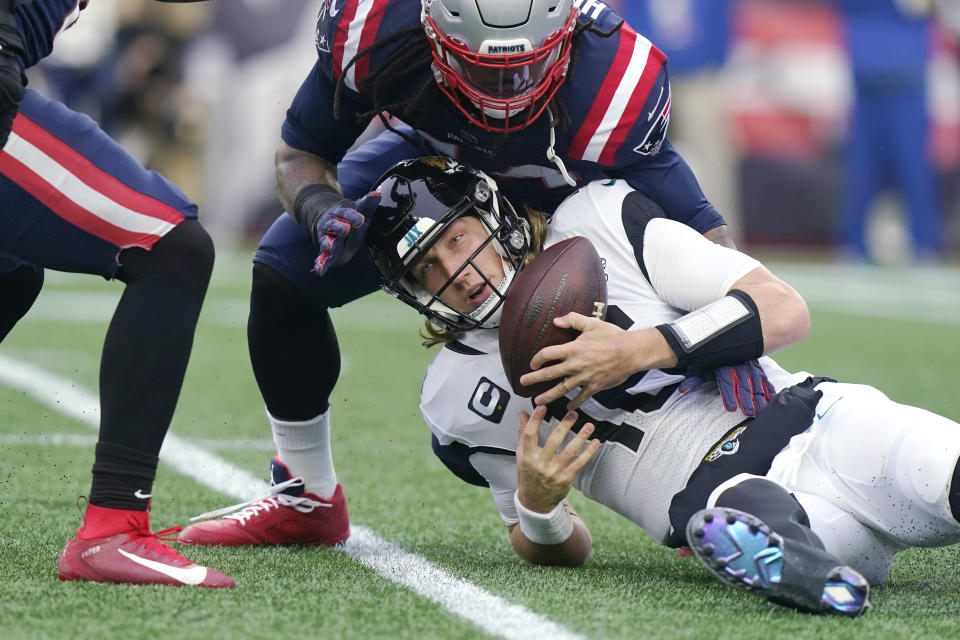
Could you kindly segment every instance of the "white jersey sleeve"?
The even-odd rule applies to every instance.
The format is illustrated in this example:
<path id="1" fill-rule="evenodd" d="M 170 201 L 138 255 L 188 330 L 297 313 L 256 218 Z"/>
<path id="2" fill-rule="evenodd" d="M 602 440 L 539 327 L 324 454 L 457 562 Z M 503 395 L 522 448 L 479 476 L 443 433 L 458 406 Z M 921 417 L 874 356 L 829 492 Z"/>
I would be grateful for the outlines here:
<path id="1" fill-rule="evenodd" d="M 608 302 L 626 310 L 630 307 L 644 310 L 641 315 L 628 315 L 640 327 L 654 326 L 722 298 L 736 281 L 761 265 L 757 260 L 740 252 L 715 244 L 684 224 L 661 217 L 643 218 L 641 212 L 633 212 L 626 201 L 635 190 L 623 181 L 594 181 L 569 198 L 559 207 L 551 222 L 547 245 L 572 236 L 585 236 L 591 240 L 603 260 L 608 278 Z"/>
<path id="2" fill-rule="evenodd" d="M 716 244 L 686 225 L 664 218 L 649 221 L 644 237 L 643 258 L 646 265 L 651 283 L 664 300 L 678 309 L 690 311 L 700 308 L 725 296 L 733 287 L 734 283 L 761 265 L 757 260 L 738 251 Z"/>
<path id="3" fill-rule="evenodd" d="M 504 522 L 508 526 L 517 523 L 519 519 L 514 500 L 514 494 L 518 487 L 516 457 L 478 452 L 470 455 L 470 463 L 488 482 L 493 499 Z"/>

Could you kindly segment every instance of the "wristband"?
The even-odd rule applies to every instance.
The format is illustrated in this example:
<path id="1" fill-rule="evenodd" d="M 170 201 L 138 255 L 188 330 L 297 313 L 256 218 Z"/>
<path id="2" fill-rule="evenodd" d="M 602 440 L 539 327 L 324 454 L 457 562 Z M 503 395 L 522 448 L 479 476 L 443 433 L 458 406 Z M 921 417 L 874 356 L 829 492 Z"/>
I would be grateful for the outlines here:
<path id="1" fill-rule="evenodd" d="M 745 362 L 760 357 L 763 352 L 763 334 L 757 305 L 748 294 L 739 290 L 732 290 L 723 298 L 685 315 L 671 323 L 657 326 L 678 358 L 678 368 L 695 367 L 702 370 L 712 370 L 718 367 Z"/>
<path id="2" fill-rule="evenodd" d="M 545 545 L 552 545 L 559 544 L 565 541 L 573 534 L 573 520 L 562 501 L 548 513 L 538 513 L 527 508 L 520 502 L 518 490 L 514 495 L 514 502 L 518 512 L 520 529 L 529 540 L 535 543 Z"/>
<path id="3" fill-rule="evenodd" d="M 311 184 L 300 189 L 296 196 L 291 214 L 295 221 L 304 229 L 314 242 L 316 242 L 316 226 L 324 211 L 330 206 L 344 200 L 343 196 L 332 186 L 324 184 Z"/>

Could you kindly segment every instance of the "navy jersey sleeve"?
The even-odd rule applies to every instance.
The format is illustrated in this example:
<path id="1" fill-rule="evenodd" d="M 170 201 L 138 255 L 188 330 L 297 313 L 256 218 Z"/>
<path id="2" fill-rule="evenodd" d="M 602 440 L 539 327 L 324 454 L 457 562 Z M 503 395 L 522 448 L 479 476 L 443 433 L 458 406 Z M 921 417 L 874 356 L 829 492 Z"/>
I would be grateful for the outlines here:
<path id="1" fill-rule="evenodd" d="M 576 163 L 589 163 L 601 169 L 604 174 L 623 179 L 662 206 L 668 217 L 688 225 L 702 233 L 726 223 L 705 197 L 691 169 L 667 140 L 672 101 L 666 56 L 646 38 L 625 24 L 610 37 L 586 32 L 580 42 L 580 58 L 563 98 L 576 124 L 569 140 L 566 156 Z"/>
<path id="2" fill-rule="evenodd" d="M 358 121 L 357 114 L 371 108 L 362 104 L 359 96 L 342 94 L 338 118 L 334 118 L 334 97 L 335 85 L 322 59 L 317 61 L 300 88 L 287 112 L 281 131 L 282 140 L 291 147 L 320 156 L 335 164 L 341 159 L 366 126 L 367 122 Z"/>
<path id="3" fill-rule="evenodd" d="M 317 62 L 299 90 L 289 110 L 281 132 L 282 138 L 288 145 L 320 156 L 334 163 L 338 162 L 371 120 L 372 116 L 357 117 L 372 112 L 374 105 L 367 80 L 370 74 L 407 42 L 401 31 L 407 31 L 422 36 L 419 24 L 420 0 L 337 0 L 322 3 L 316 29 Z M 334 118 L 335 94 L 339 82 L 340 96 L 337 112 L 338 118 Z"/>
<path id="4" fill-rule="evenodd" d="M 595 163 L 603 167 L 623 166 L 657 154 L 666 135 L 671 111 L 671 96 L 666 56 L 648 40 L 625 24 L 612 35 L 606 36 L 587 31 L 578 42 L 578 61 L 562 97 L 576 124 L 566 153 L 571 160 Z"/>
<path id="5" fill-rule="evenodd" d="M 25 0 L 15 3 L 14 12 L 17 28 L 23 42 L 24 52 L 21 61 L 25 68 L 31 67 L 51 53 L 56 35 L 76 22 L 80 10 L 86 7 L 88 0 Z"/>
<path id="6" fill-rule="evenodd" d="M 705 196 L 691 169 L 669 142 L 665 138 L 658 153 L 644 161 L 625 167 L 620 167 L 607 171 L 611 176 L 622 178 L 631 186 L 647 196 L 662 207 L 667 217 L 685 224 L 702 233 L 727 223 Z"/>

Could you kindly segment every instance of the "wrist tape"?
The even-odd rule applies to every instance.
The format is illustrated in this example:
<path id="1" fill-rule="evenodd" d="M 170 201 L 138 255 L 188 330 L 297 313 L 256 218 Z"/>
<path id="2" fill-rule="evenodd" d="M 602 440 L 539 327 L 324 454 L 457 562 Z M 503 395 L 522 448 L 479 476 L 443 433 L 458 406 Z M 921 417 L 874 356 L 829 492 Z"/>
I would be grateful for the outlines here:
<path id="1" fill-rule="evenodd" d="M 312 184 L 302 188 L 297 194 L 291 214 L 296 222 L 306 231 L 314 243 L 317 243 L 316 232 L 317 224 L 323 213 L 329 207 L 344 200 L 343 196 L 332 186 L 324 184 Z"/>
<path id="2" fill-rule="evenodd" d="M 548 513 L 538 513 L 527 508 L 520 502 L 518 490 L 514 495 L 514 502 L 518 512 L 520 529 L 529 540 L 537 544 L 550 545 L 560 544 L 568 539 L 573 531 L 573 520 L 562 501 Z"/>
<path id="3" fill-rule="evenodd" d="M 679 369 L 695 367 L 704 370 L 711 370 L 721 366 L 742 363 L 759 357 L 763 352 L 763 335 L 758 309 L 751 297 L 743 291 L 732 290 L 723 298 L 685 315 L 670 323 L 656 326 L 677 356 Z"/>

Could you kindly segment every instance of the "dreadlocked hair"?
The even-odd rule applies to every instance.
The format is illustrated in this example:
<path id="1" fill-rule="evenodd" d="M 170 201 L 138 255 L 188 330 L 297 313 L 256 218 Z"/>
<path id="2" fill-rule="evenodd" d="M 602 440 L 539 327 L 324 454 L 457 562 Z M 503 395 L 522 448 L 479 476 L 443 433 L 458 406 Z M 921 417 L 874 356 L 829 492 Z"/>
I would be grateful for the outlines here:
<path id="1" fill-rule="evenodd" d="M 545 214 L 524 204 L 524 217 L 530 225 L 530 233 L 531 237 L 530 250 L 525 261 L 524 266 L 530 263 L 542 250 L 547 231 L 548 218 Z M 419 335 L 423 340 L 423 346 L 428 348 L 439 344 L 443 344 L 457 339 L 462 336 L 463 332 L 453 332 L 426 319 Z"/>
<path id="2" fill-rule="evenodd" d="M 384 113 L 390 113 L 415 129 L 421 128 L 428 114 L 426 109 L 442 96 L 431 72 L 412 94 L 408 89 L 432 63 L 431 45 L 422 27 L 417 25 L 397 31 L 361 50 L 349 61 L 337 81 L 334 97 L 334 118 L 339 119 L 341 98 L 347 71 L 361 59 L 399 41 L 406 39 L 382 64 L 372 70 L 361 80 L 358 89 L 371 92 L 374 109 L 356 115 L 360 121 L 377 116 L 387 129 L 419 149 L 418 142 L 392 126 Z M 595 26 L 595 20 L 591 19 L 575 25 L 571 45 L 573 50 L 567 76 L 568 81 L 573 77 L 579 57 L 579 49 L 576 45 L 586 31 L 607 39 L 619 31 L 625 22 L 621 20 L 607 32 Z M 556 126 L 562 130 L 568 128 L 572 123 L 569 113 L 556 94 L 548 105 Z M 506 141 L 510 134 L 503 134 L 494 143 L 494 154 Z"/>
<path id="3" fill-rule="evenodd" d="M 394 128 L 383 113 L 390 113 L 416 129 L 426 115 L 424 105 L 431 105 L 439 92 L 432 74 L 427 74 L 427 78 L 410 96 L 408 89 L 432 62 L 430 44 L 422 27 L 418 25 L 397 31 L 361 50 L 349 61 L 337 81 L 334 97 L 334 118 L 339 119 L 341 98 L 347 71 L 362 58 L 401 40 L 406 39 L 385 61 L 360 80 L 359 89 L 372 93 L 373 110 L 357 114 L 357 119 L 361 121 L 375 116 L 379 118 L 386 128 L 416 147 L 421 146 L 409 136 Z M 398 98 L 406 94 L 407 98 Z"/>
<path id="4" fill-rule="evenodd" d="M 578 45 L 583 33 L 588 32 L 603 38 L 609 38 L 619 31 L 625 23 L 622 19 L 607 31 L 601 29 L 595 26 L 595 19 L 590 19 L 574 28 L 571 45 L 572 53 L 567 73 L 567 81 L 572 79 L 576 71 L 580 50 Z M 550 107 L 555 119 L 554 123 L 560 131 L 567 129 L 572 123 L 569 113 L 557 94 L 551 101 Z"/>

